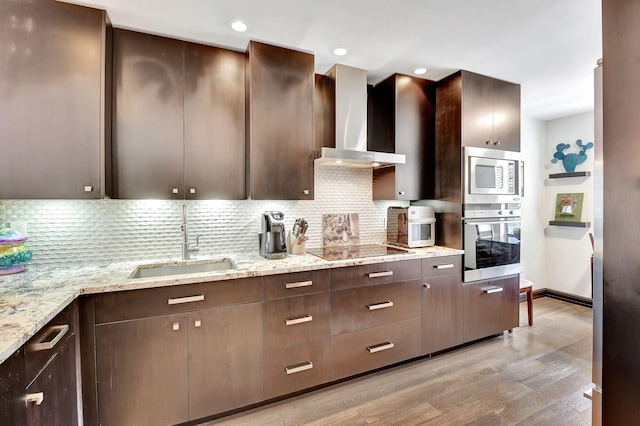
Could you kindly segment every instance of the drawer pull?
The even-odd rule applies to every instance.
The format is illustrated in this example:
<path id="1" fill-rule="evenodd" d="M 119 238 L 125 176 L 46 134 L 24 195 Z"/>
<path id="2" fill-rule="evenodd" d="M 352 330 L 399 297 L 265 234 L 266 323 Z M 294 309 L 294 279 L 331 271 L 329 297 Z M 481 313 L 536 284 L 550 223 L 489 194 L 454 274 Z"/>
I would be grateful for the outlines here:
<path id="1" fill-rule="evenodd" d="M 391 276 L 393 275 L 393 271 L 383 271 L 379 272 L 369 273 L 368 276 L 370 278 L 375 278 L 380 277 Z"/>
<path id="2" fill-rule="evenodd" d="M 385 342 L 380 344 L 374 345 L 367 347 L 367 349 L 371 354 L 382 351 L 394 348 L 394 343 L 390 342 Z"/>
<path id="3" fill-rule="evenodd" d="M 286 289 L 291 289 L 296 288 L 307 287 L 312 286 L 313 283 L 312 280 L 308 280 L 310 281 L 306 281 L 287 283 L 285 285 Z"/>
<path id="4" fill-rule="evenodd" d="M 69 325 L 65 324 L 65 325 L 54 326 L 50 328 L 49 332 L 56 332 L 55 336 L 50 341 L 34 343 L 30 345 L 30 350 L 35 351 L 50 350 L 60 341 L 69 330 Z"/>
<path id="5" fill-rule="evenodd" d="M 168 299 L 168 304 L 171 305 L 181 304 L 195 302 L 200 301 L 204 301 L 205 299 L 204 293 L 199 295 L 189 296 L 185 297 L 175 298 L 172 298 Z"/>
<path id="6" fill-rule="evenodd" d="M 44 399 L 44 395 L 43 392 L 42 392 L 27 394 L 25 400 L 26 404 L 33 403 L 40 406 Z"/>
<path id="7" fill-rule="evenodd" d="M 454 264 L 440 264 L 438 265 L 434 265 L 434 268 L 439 269 L 452 269 L 454 266 Z"/>
<path id="8" fill-rule="evenodd" d="M 386 301 L 384 302 L 376 303 L 372 304 L 368 304 L 367 307 L 370 311 L 381 309 L 392 307 L 395 305 L 392 301 Z"/>
<path id="9" fill-rule="evenodd" d="M 287 375 L 296 373 L 312 369 L 314 364 L 310 361 L 302 363 L 298 364 L 296 364 L 291 366 L 285 367 L 285 370 Z"/>
<path id="10" fill-rule="evenodd" d="M 313 319 L 312 315 L 304 315 L 304 316 L 296 318 L 289 319 L 285 319 L 285 325 L 289 326 L 308 322 L 311 322 Z"/>
<path id="11" fill-rule="evenodd" d="M 500 287 L 485 287 L 481 289 L 483 290 L 482 291 L 487 294 L 490 294 L 502 292 L 504 291 L 504 288 Z"/>

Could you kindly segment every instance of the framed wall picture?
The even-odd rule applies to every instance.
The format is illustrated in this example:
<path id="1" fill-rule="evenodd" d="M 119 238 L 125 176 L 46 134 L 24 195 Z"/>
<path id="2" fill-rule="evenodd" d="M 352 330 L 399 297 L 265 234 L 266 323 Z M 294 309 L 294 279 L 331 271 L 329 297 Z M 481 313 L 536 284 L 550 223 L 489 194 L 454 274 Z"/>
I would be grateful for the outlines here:
<path id="1" fill-rule="evenodd" d="M 557 193 L 554 221 L 576 222 L 580 222 L 581 220 L 584 193 Z"/>

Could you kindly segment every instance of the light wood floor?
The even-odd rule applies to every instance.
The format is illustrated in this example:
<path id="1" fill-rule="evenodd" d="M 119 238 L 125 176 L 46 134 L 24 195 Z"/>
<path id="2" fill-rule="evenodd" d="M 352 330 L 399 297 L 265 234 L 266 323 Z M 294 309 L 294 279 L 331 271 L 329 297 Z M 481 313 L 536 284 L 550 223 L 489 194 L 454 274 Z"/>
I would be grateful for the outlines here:
<path id="1" fill-rule="evenodd" d="M 208 423 L 207 425 L 437 425 L 590 425 L 591 403 L 582 394 L 591 384 L 591 356 L 592 310 L 545 297 L 534 300 L 534 327 L 529 327 L 526 322 L 526 303 L 520 303 L 520 327 L 513 332 L 444 354 L 406 364 Z"/>

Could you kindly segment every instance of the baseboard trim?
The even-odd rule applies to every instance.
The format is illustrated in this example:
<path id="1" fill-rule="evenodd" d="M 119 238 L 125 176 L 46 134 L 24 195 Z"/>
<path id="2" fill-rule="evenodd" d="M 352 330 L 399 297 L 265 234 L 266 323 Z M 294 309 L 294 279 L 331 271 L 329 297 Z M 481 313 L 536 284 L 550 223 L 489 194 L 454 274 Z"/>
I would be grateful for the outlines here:
<path id="1" fill-rule="evenodd" d="M 593 307 L 593 303 L 592 299 L 563 292 L 555 290 L 545 288 L 545 289 L 534 290 L 533 294 L 533 298 L 548 297 L 567 302 L 591 308 Z"/>

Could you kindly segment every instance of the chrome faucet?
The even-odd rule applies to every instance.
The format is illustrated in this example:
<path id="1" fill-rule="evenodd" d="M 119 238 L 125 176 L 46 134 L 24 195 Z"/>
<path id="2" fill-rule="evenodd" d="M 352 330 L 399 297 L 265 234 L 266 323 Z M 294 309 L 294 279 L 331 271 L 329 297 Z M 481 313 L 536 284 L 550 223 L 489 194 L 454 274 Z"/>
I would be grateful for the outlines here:
<path id="1" fill-rule="evenodd" d="M 190 253 L 197 252 L 199 251 L 199 236 L 196 237 L 196 246 L 190 246 L 189 242 L 187 222 L 187 206 L 183 204 L 182 221 L 182 225 L 181 229 L 182 233 L 182 260 L 185 261 L 190 259 Z"/>

